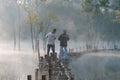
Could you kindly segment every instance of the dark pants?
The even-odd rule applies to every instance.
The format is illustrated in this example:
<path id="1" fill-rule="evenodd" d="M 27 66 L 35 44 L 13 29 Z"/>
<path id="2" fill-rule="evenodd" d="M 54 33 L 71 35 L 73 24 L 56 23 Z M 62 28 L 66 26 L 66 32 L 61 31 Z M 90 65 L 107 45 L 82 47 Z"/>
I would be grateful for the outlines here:
<path id="1" fill-rule="evenodd" d="M 52 45 L 48 44 L 47 47 L 47 55 L 49 56 L 50 49 L 52 49 L 53 55 L 55 52 L 55 45 Z"/>

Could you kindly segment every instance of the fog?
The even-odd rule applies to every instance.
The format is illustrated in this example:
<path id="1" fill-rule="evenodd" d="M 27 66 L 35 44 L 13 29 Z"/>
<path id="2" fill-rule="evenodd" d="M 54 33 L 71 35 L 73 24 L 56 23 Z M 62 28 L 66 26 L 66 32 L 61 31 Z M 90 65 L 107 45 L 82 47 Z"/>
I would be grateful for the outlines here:
<path id="1" fill-rule="evenodd" d="M 27 75 L 32 75 L 32 76 L 34 80 L 34 76 L 35 68 L 37 68 L 37 63 L 38 65 L 37 58 L 36 54 L 34 54 L 28 51 L 24 51 L 18 52 L 19 51 L 5 50 L 7 51 L 0 50 L 0 67 L 1 65 L 0 70 L 0 79 L 3 80 L 27 80 Z"/>
<path id="2" fill-rule="evenodd" d="M 95 13 L 90 11 L 88 12 L 83 11 L 82 4 L 82 0 L 45 0 L 38 1 L 38 5 L 36 8 L 36 4 L 34 1 L 36 0 L 21 0 L 20 4 L 17 3 L 17 0 L 0 0 L 0 67 L 0 79 L 3 80 L 26 80 L 26 75 L 30 74 L 34 75 L 34 71 L 38 64 L 37 59 L 37 53 L 33 53 L 32 49 L 31 36 L 30 28 L 30 24 L 26 22 L 26 16 L 29 14 L 25 7 L 26 5 L 28 10 L 35 12 L 36 10 L 38 13 L 38 18 L 42 23 L 43 21 L 43 32 L 48 33 L 46 32 L 50 32 L 53 28 L 57 28 L 57 39 L 64 29 L 66 30 L 70 37 L 70 41 L 68 43 L 68 48 L 76 48 L 85 47 L 87 43 L 90 44 L 94 43 L 92 44 L 99 46 L 106 45 L 104 46 L 109 46 L 109 48 L 113 48 L 114 44 L 114 43 L 119 45 L 120 35 L 120 24 L 116 22 L 114 22 L 114 20 L 116 16 L 115 11 L 116 7 L 119 7 L 119 0 L 110 0 L 109 8 L 108 6 L 106 10 L 106 8 L 102 7 L 104 9 L 100 9 L 98 10 L 100 11 Z M 78 59 L 72 63 L 71 62 L 72 71 L 75 75 L 76 80 L 82 79 L 83 80 L 109 80 L 115 77 L 115 78 L 119 79 L 119 71 L 120 67 L 118 62 L 120 61 L 119 58 L 119 54 L 114 54 L 110 52 L 111 53 L 102 53 L 90 55 L 85 55 Z M 59 19 L 58 21 L 56 20 L 52 20 L 46 19 L 46 14 L 51 13 Z M 41 55 L 44 55 L 43 50 L 43 43 L 41 33 L 38 37 L 40 41 L 40 51 Z M 59 42 L 60 41 L 56 40 L 56 52 L 59 52 Z M 94 8 L 97 3 L 98 3 L 98 0 L 92 0 L 92 4 Z M 37 27 L 34 23 L 32 28 L 36 30 Z M 22 2 L 22 1 L 27 1 L 24 6 Z M 20 51 L 19 48 L 19 36 L 20 38 Z M 77 73 L 76 69 L 79 70 Z M 110 45 L 108 44 L 106 43 L 110 43 Z M 95 65 L 98 64 L 97 66 Z M 105 79 L 102 78 L 107 78 Z"/>
<path id="3" fill-rule="evenodd" d="M 97 16 L 91 17 L 95 14 L 87 16 L 87 13 L 83 12 L 81 8 L 81 4 L 82 0 L 67 0 L 63 1 L 59 0 L 48 0 L 44 3 L 40 2 L 37 4 L 39 4 L 38 8 L 39 16 L 40 20 L 44 22 L 44 27 L 46 27 L 47 26 L 45 18 L 46 14 L 50 12 L 57 16 L 59 18 L 59 22 L 52 22 L 48 29 L 46 33 L 52 30 L 52 28 L 57 28 L 57 35 L 60 35 L 61 31 L 65 29 L 67 30 L 69 35 L 72 40 L 82 41 L 87 40 L 102 40 L 107 41 L 118 40 L 120 39 L 119 30 L 119 25 L 118 23 L 114 23 L 113 21 L 115 17 L 115 16 L 114 12 L 106 12 L 106 14 L 100 13 Z M 20 35 L 19 34 L 19 23 L 21 27 L 21 39 L 24 40 L 29 40 L 30 38 L 30 26 L 27 22 L 26 24 L 25 17 L 27 16 L 27 12 L 25 11 L 24 7 L 20 5 L 14 0 L 9 1 L 5 0 L 4 1 L 0 0 L 0 17 L 1 15 L 0 22 L 0 31 L 1 39 L 12 39 L 13 41 L 14 35 L 14 31 L 16 31 L 16 36 Z M 115 0 L 110 0 L 110 3 L 111 11 L 113 10 L 115 6 L 118 6 L 118 0 L 114 1 Z M 31 9 L 31 6 L 33 11 L 35 8 L 34 0 L 28 1 L 29 5 L 28 5 Z M 95 0 L 94 0 L 94 2 L 98 2 Z"/>
<path id="4" fill-rule="evenodd" d="M 35 78 L 35 69 L 38 68 L 38 56 L 37 52 L 33 52 L 31 46 L 30 42 L 26 41 L 28 42 L 23 41 L 25 42 L 21 42 L 21 50 L 17 49 L 19 48 L 14 49 L 13 46 L 13 41 L 1 41 L 0 44 L 0 67 L 1 65 L 0 70 L 0 79 L 3 80 L 27 80 L 27 75 L 32 75 L 32 79 L 34 80 Z M 44 55 L 42 50 L 40 54 L 42 56 Z"/>

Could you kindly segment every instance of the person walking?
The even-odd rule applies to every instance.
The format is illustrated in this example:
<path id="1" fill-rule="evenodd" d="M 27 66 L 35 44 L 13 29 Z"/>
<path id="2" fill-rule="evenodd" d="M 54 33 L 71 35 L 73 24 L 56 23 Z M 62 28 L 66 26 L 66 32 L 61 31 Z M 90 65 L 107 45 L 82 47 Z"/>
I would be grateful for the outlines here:
<path id="1" fill-rule="evenodd" d="M 62 34 L 58 37 L 58 39 L 60 42 L 60 46 L 59 59 L 60 61 L 62 58 L 64 52 L 64 56 L 66 60 L 68 57 L 67 44 L 67 43 L 69 40 L 69 35 L 68 35 L 66 30 L 64 30 Z"/>
<path id="2" fill-rule="evenodd" d="M 49 54 L 51 48 L 54 55 L 55 51 L 55 42 L 56 36 L 55 32 L 56 34 L 56 29 L 53 29 L 51 33 L 50 31 L 47 35 L 46 33 L 47 43 L 47 55 L 49 58 L 50 55 Z"/>

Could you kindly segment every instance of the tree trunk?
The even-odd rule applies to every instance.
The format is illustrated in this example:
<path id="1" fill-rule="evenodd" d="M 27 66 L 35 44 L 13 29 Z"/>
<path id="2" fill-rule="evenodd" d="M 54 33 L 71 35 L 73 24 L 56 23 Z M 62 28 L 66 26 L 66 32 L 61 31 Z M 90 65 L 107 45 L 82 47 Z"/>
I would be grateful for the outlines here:
<path id="1" fill-rule="evenodd" d="M 37 50 L 38 48 L 38 44 L 39 34 L 38 27 L 36 27 L 36 29 L 35 33 L 36 31 L 35 36 L 35 51 L 39 51 Z"/>
<path id="2" fill-rule="evenodd" d="M 14 25 L 14 51 L 16 48 L 16 29 Z"/>
<path id="3" fill-rule="evenodd" d="M 39 27 L 37 25 L 36 27 L 35 30 L 36 28 L 35 33 L 36 31 L 35 36 L 35 51 L 39 51 L 38 50 L 39 46 L 38 48 L 39 44 L 38 45 L 39 41 L 38 43 L 39 39 Z M 36 8 L 37 13 L 39 13 L 39 4 L 40 1 L 39 0 L 35 0 Z M 39 14 L 37 15 L 41 16 Z"/>
<path id="4" fill-rule="evenodd" d="M 43 44 L 43 50 L 45 54 L 46 52 L 46 43 L 45 34 L 47 33 L 42 32 L 42 36 Z"/>
<path id="5" fill-rule="evenodd" d="M 21 48 L 20 43 L 20 38 L 21 34 L 20 36 L 21 30 L 21 25 L 20 12 L 20 7 L 18 5 L 18 16 L 19 20 L 17 21 L 19 21 L 18 25 L 19 23 L 18 29 L 19 27 L 18 32 L 19 30 L 18 37 L 18 50 L 22 49 Z"/>
<path id="6" fill-rule="evenodd" d="M 34 45 L 33 36 L 33 31 L 32 30 L 33 26 L 31 22 L 30 25 L 31 36 L 32 48 L 34 53 Z"/>
<path id="7" fill-rule="evenodd" d="M 19 26 L 19 34 L 18 45 L 18 49 L 21 50 L 21 44 L 20 46 L 21 42 L 20 44 L 20 38 L 21 34 L 20 36 L 21 31 L 20 24 Z"/>

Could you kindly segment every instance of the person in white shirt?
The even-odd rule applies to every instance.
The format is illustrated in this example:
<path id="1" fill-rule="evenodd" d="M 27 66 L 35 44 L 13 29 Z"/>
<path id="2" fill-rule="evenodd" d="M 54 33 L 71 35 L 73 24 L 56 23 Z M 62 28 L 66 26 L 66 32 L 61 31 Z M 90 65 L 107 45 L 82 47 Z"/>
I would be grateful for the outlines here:
<path id="1" fill-rule="evenodd" d="M 55 52 L 55 42 L 56 36 L 55 32 L 56 34 L 56 29 L 53 29 L 53 31 L 48 33 L 46 36 L 47 40 L 47 56 L 49 56 L 50 49 L 52 49 L 53 55 Z"/>

